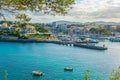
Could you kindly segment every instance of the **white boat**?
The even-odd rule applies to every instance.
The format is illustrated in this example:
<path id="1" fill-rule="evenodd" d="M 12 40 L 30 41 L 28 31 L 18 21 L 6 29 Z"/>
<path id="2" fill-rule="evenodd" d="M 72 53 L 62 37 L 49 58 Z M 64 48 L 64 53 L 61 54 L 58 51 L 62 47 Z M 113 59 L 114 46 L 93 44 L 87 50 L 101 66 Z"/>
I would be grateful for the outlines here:
<path id="1" fill-rule="evenodd" d="M 45 74 L 43 72 L 37 71 L 32 71 L 32 74 L 35 76 L 44 76 Z"/>
<path id="2" fill-rule="evenodd" d="M 120 42 L 120 37 L 117 37 L 113 38 L 108 39 L 112 42 Z"/>
<path id="3" fill-rule="evenodd" d="M 67 71 L 73 71 L 73 68 L 69 67 L 65 67 L 64 70 Z"/>

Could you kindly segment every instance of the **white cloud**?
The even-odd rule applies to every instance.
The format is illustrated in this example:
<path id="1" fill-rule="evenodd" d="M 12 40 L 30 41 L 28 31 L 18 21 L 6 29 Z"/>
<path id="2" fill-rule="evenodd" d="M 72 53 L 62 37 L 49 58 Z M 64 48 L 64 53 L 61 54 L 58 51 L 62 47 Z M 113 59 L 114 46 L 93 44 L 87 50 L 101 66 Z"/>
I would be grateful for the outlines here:
<path id="1" fill-rule="evenodd" d="M 83 18 L 82 21 L 94 21 L 98 20 L 96 21 L 102 20 L 107 21 L 111 21 L 115 20 L 116 21 L 120 21 L 119 16 L 120 18 L 120 10 L 119 12 L 120 6 L 120 0 L 83 0 L 78 3 L 80 4 L 76 4 L 73 10 L 71 11 L 70 11 L 69 15 L 73 16 L 77 16 L 75 17 L 80 19 Z"/>
<path id="2" fill-rule="evenodd" d="M 76 4 L 74 6 L 72 10 L 70 10 L 66 16 L 58 15 L 54 16 L 52 15 L 48 15 L 38 12 L 40 13 L 33 13 L 28 11 L 24 13 L 26 13 L 32 18 L 31 22 L 50 22 L 58 20 L 62 20 L 73 21 L 79 22 L 94 21 L 100 21 L 98 20 L 102 21 L 100 20 L 107 21 L 116 21 L 114 22 L 118 21 L 116 22 L 120 21 L 119 16 L 120 18 L 120 10 L 119 12 L 120 6 L 120 0 L 76 0 Z"/>

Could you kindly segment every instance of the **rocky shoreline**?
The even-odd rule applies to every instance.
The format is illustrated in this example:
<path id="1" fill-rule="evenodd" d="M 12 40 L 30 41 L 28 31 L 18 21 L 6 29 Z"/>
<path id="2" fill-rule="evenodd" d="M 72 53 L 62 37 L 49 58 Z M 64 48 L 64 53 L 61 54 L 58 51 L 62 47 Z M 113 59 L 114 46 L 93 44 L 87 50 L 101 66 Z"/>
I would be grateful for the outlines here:
<path id="1" fill-rule="evenodd" d="M 30 42 L 34 43 L 32 42 L 39 43 L 46 43 L 59 42 L 57 41 L 44 40 L 32 39 L 0 39 L 0 42 L 14 42 L 27 43 L 32 43 Z"/>

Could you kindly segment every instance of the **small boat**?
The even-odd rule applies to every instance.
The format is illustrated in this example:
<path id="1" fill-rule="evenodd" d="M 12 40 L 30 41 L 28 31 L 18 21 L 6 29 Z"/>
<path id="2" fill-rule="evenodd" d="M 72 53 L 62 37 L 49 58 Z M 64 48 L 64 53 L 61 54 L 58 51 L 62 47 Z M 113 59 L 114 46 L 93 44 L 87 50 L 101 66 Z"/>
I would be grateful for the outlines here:
<path id="1" fill-rule="evenodd" d="M 110 38 L 109 41 L 114 42 L 120 42 L 120 37 L 116 37 L 114 38 Z"/>
<path id="2" fill-rule="evenodd" d="M 67 71 L 73 71 L 73 68 L 69 67 L 65 67 L 64 70 Z"/>
<path id="3" fill-rule="evenodd" d="M 32 74 L 35 76 L 44 76 L 45 74 L 43 72 L 37 71 L 32 71 Z"/>

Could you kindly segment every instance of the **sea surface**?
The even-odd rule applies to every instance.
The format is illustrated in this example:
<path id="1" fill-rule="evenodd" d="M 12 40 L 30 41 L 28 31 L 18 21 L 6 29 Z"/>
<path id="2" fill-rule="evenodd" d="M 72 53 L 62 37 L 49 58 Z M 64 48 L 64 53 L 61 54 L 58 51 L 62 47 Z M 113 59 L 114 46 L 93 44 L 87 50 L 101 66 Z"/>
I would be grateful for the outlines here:
<path id="1" fill-rule="evenodd" d="M 65 45 L 61 45 L 49 43 L 13 43 L 5 42 L 7 43 L 1 42 L 0 45 L 0 80 L 4 80 L 4 76 L 3 74 L 4 70 L 7 70 L 8 72 L 8 76 L 7 80 L 84 80 L 84 76 L 85 70 L 90 70 L 90 74 L 89 75 L 91 79 L 92 80 L 109 80 L 109 78 L 110 72 L 120 66 L 120 43 L 103 42 L 99 45 L 105 44 L 108 46 L 108 50 L 103 51 L 87 49 L 83 48 L 66 46 Z M 31 74 L 32 70 L 33 72 L 35 70 L 39 70 L 45 73 L 45 76 L 43 77 L 36 77 Z M 71 67 L 74 69 L 73 72 L 68 72 L 64 71 L 64 67 Z"/>

